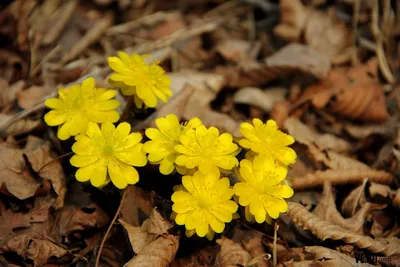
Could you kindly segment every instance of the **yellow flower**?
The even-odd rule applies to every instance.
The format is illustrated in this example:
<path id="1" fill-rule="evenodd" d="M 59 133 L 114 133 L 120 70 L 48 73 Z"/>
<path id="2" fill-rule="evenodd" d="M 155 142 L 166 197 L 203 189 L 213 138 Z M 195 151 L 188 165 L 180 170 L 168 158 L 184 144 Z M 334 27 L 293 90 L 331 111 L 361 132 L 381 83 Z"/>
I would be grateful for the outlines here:
<path id="1" fill-rule="evenodd" d="M 262 156 L 271 157 L 276 160 L 287 166 L 294 163 L 296 159 L 296 154 L 294 150 L 287 146 L 294 143 L 294 139 L 293 137 L 282 132 L 278 128 L 276 122 L 272 120 L 268 120 L 265 125 L 261 120 L 257 119 L 253 119 L 254 126 L 248 123 L 242 123 L 239 131 L 243 134 L 244 138 L 239 141 L 240 145 L 245 148 L 250 149 L 255 152 Z"/>
<path id="2" fill-rule="evenodd" d="M 228 133 L 224 133 L 220 135 L 218 129 L 214 127 L 207 129 L 203 124 L 194 129 L 190 129 L 185 133 L 180 136 L 180 142 L 182 143 L 175 146 L 175 151 L 181 154 L 176 159 L 175 164 L 191 169 L 198 167 L 201 172 L 205 174 L 211 171 L 212 169 L 219 170 L 218 167 L 224 170 L 229 170 L 238 165 L 238 159 L 235 157 L 239 152 L 238 146 L 232 142 L 232 135 Z"/>
<path id="3" fill-rule="evenodd" d="M 175 168 L 174 164 L 177 156 L 179 155 L 174 149 L 175 145 L 179 144 L 181 134 L 186 132 L 188 129 L 192 129 L 202 124 L 199 118 L 192 118 L 187 124 L 181 125 L 176 115 L 171 114 L 163 118 L 159 118 L 155 120 L 158 129 L 154 128 L 150 128 L 146 129 L 145 134 L 152 140 L 144 143 L 144 152 L 149 153 L 148 157 L 149 161 L 154 164 L 160 164 L 159 169 L 162 174 L 167 175 L 173 172 Z"/>
<path id="4" fill-rule="evenodd" d="M 115 109 L 120 105 L 119 101 L 111 98 L 116 97 L 117 91 L 115 90 L 109 90 L 101 88 L 95 88 L 95 81 L 93 78 L 89 78 L 83 81 L 82 85 L 78 84 L 70 87 L 68 89 L 62 88 L 58 90 L 59 98 L 50 98 L 45 101 L 45 105 L 53 110 L 47 113 L 44 117 L 45 122 L 50 126 L 55 126 L 60 125 L 57 135 L 60 140 L 65 140 L 80 133 L 85 133 L 89 122 L 103 123 L 106 122 L 117 122 L 119 119 L 119 114 Z"/>
<path id="5" fill-rule="evenodd" d="M 143 149 L 143 144 L 140 143 L 142 136 L 140 133 L 130 133 L 131 129 L 131 125 L 125 122 L 119 124 L 117 128 L 111 123 L 107 122 L 102 124 L 100 129 L 98 125 L 94 123 L 89 123 L 86 135 L 79 135 L 75 137 L 76 141 L 72 147 L 72 151 L 76 154 L 70 160 L 71 165 L 79 168 L 75 176 L 78 181 L 83 182 L 90 180 L 91 184 L 96 187 L 101 187 L 107 184 L 111 180 L 114 185 L 120 189 L 124 188 L 129 184 L 134 184 L 138 182 L 139 178 L 138 172 L 133 166 L 143 166 L 147 164 L 147 159 Z"/>
<path id="6" fill-rule="evenodd" d="M 159 99 L 166 103 L 172 94 L 170 87 L 171 81 L 162 68 L 158 64 L 160 62 L 154 62 L 148 65 L 145 61 L 146 56 L 141 56 L 137 54 L 129 55 L 124 52 L 118 52 L 118 57 L 109 57 L 108 61 L 110 68 L 114 71 L 111 75 L 109 81 L 113 86 L 120 87 L 124 95 L 133 95 L 135 103 L 138 108 L 141 108 L 143 103 L 148 107 L 156 107 Z"/>
<path id="7" fill-rule="evenodd" d="M 253 216 L 258 223 L 267 222 L 271 222 L 271 218 L 275 219 L 278 218 L 279 214 L 287 211 L 288 206 L 284 198 L 289 198 L 294 194 L 293 189 L 284 183 L 287 173 L 287 169 L 285 166 L 279 165 L 271 158 L 256 156 L 252 162 L 246 159 L 241 161 L 239 170 L 241 182 L 236 183 L 234 187 L 235 195 L 239 196 L 239 204 L 246 207 L 246 218 Z"/>
<path id="8" fill-rule="evenodd" d="M 172 208 L 176 215 L 175 220 L 178 225 L 185 225 L 188 237 L 195 231 L 199 237 L 203 237 L 207 235 L 209 239 L 213 237 L 214 232 L 221 233 L 225 227 L 225 223 L 232 221 L 233 215 L 238 210 L 238 205 L 231 199 L 234 193 L 230 185 L 228 178 L 219 178 L 219 172 L 211 172 L 207 174 L 203 174 L 198 171 L 192 176 L 184 176 L 182 179 L 182 186 L 177 186 L 171 198 L 174 203 Z"/>

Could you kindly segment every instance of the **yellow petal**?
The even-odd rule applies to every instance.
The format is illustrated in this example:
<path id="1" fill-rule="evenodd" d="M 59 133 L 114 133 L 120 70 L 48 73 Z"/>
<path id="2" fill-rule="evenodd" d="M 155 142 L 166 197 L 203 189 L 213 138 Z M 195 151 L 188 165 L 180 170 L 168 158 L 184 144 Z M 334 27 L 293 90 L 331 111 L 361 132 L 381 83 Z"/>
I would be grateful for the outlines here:
<path id="1" fill-rule="evenodd" d="M 115 155 L 117 159 L 127 164 L 135 166 L 145 166 L 147 163 L 147 158 L 143 150 L 143 144 L 136 144 L 136 145 L 131 148 L 131 149 L 121 152 L 120 152 Z"/>
<path id="2" fill-rule="evenodd" d="M 67 111 L 63 110 L 53 110 L 44 115 L 44 121 L 50 126 L 55 126 L 65 123 L 69 116 L 69 114 Z"/>
<path id="3" fill-rule="evenodd" d="M 118 121 L 120 117 L 119 113 L 118 112 L 114 110 L 110 111 L 103 111 L 93 110 L 91 109 L 86 111 L 87 113 L 88 118 L 92 121 L 98 123 L 110 122 L 114 123 Z"/>
<path id="4" fill-rule="evenodd" d="M 106 122 L 101 125 L 101 131 L 104 137 L 104 138 L 108 139 L 112 137 L 113 131 L 114 133 L 115 128 L 114 124 L 113 124 L 109 122 Z"/>
<path id="5" fill-rule="evenodd" d="M 70 160 L 70 164 L 75 167 L 84 167 L 94 163 L 100 158 L 92 156 L 87 156 L 73 155 Z"/>
<path id="6" fill-rule="evenodd" d="M 117 140 L 122 140 L 128 136 L 130 134 L 131 128 L 130 124 L 126 122 L 123 122 L 119 124 L 113 134 L 113 137 Z"/>
<path id="7" fill-rule="evenodd" d="M 61 100 L 57 98 L 50 98 L 46 100 L 44 104 L 45 104 L 46 107 L 53 109 L 66 109 L 67 107 L 67 105 Z"/>

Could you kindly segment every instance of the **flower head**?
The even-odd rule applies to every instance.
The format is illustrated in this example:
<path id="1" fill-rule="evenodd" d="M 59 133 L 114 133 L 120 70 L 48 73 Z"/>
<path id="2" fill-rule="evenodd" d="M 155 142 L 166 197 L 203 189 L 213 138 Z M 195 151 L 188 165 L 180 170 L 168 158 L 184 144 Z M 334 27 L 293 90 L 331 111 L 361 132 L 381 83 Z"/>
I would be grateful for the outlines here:
<path id="1" fill-rule="evenodd" d="M 287 173 L 287 169 L 285 166 L 279 165 L 271 158 L 256 156 L 252 162 L 246 159 L 241 161 L 239 170 L 241 182 L 236 183 L 234 187 L 235 195 L 239 196 L 239 204 L 246 207 L 246 219 L 253 215 L 258 223 L 266 222 L 270 222 L 272 217 L 274 219 L 278 218 L 279 214 L 287 211 L 288 206 L 284 198 L 289 198 L 294 194 L 293 189 L 284 183 Z"/>
<path id="2" fill-rule="evenodd" d="M 93 78 L 89 78 L 83 81 L 82 85 L 78 84 L 70 87 L 68 89 L 62 88 L 58 90 L 59 97 L 47 99 L 44 104 L 53 110 L 47 113 L 44 117 L 45 122 L 50 126 L 55 126 L 60 125 L 57 135 L 60 140 L 65 140 L 80 133 L 85 133 L 89 122 L 101 123 L 108 122 L 117 122 L 119 119 L 119 114 L 115 109 L 120 105 L 119 101 L 111 98 L 116 97 L 117 91 L 115 90 L 109 90 L 101 88 L 95 88 L 95 81 Z"/>
<path id="3" fill-rule="evenodd" d="M 196 118 L 191 119 L 186 125 L 181 125 L 176 115 L 171 114 L 163 118 L 159 118 L 155 120 L 158 129 L 154 128 L 150 128 L 146 129 L 146 136 L 152 139 L 144 144 L 144 152 L 149 153 L 148 157 L 149 161 L 154 164 L 160 164 L 159 170 L 162 174 L 167 175 L 171 173 L 175 168 L 174 162 L 179 154 L 174 150 L 175 145 L 179 144 L 181 134 L 186 132 L 189 129 L 195 128 L 201 124 L 200 119 Z"/>
<path id="4" fill-rule="evenodd" d="M 287 146 L 294 143 L 294 139 L 293 137 L 282 132 L 278 128 L 276 122 L 272 120 L 268 120 L 265 125 L 261 120 L 257 119 L 253 119 L 253 125 L 246 123 L 242 123 L 239 131 L 243 134 L 244 138 L 239 141 L 239 144 L 243 147 L 251 150 L 257 153 L 262 156 L 267 156 L 272 158 L 280 162 L 286 166 L 295 162 L 296 158 L 296 154 L 294 150 Z"/>
<path id="5" fill-rule="evenodd" d="M 180 136 L 180 142 L 182 143 L 175 146 L 175 151 L 181 154 L 176 159 L 175 164 L 191 169 L 198 167 L 201 172 L 205 174 L 209 172 L 213 169 L 218 171 L 218 167 L 224 170 L 229 170 L 238 165 L 238 161 L 235 156 L 238 154 L 239 150 L 237 145 L 233 143 L 232 135 L 228 133 L 224 133 L 220 135 L 218 129 L 214 127 L 207 129 L 203 124 L 194 129 L 190 129 L 185 133 Z"/>
<path id="6" fill-rule="evenodd" d="M 102 124 L 100 129 L 98 125 L 90 122 L 87 131 L 85 135 L 79 135 L 75 137 L 76 141 L 72 146 L 72 150 L 75 154 L 70 160 L 71 165 L 79 168 L 75 175 L 77 180 L 81 182 L 85 182 L 89 180 L 93 186 L 98 187 L 104 186 L 111 180 L 114 185 L 120 189 L 124 188 L 129 184 L 134 184 L 138 182 L 139 178 L 138 172 L 133 166 L 144 166 L 147 162 L 147 158 L 143 150 L 143 144 L 140 143 L 142 136 L 140 133 L 130 133 L 131 129 L 131 125 L 125 122 L 119 124 L 117 128 L 111 123 L 106 122 Z"/>
<path id="7" fill-rule="evenodd" d="M 231 221 L 235 212 L 237 211 L 238 205 L 231 199 L 234 193 L 230 185 L 228 178 L 219 178 L 219 172 L 211 172 L 207 174 L 203 174 L 198 171 L 192 176 L 184 176 L 182 179 L 182 186 L 177 187 L 178 189 L 173 194 L 171 198 L 174 203 L 172 208 L 176 215 L 175 220 L 178 225 L 185 225 L 188 235 L 192 234 L 194 229 L 198 236 L 203 237 L 207 235 L 209 239 L 213 237 L 214 232 L 220 233 L 225 229 L 225 224 Z"/>
<path id="8" fill-rule="evenodd" d="M 141 56 L 137 54 L 129 55 L 124 52 L 118 52 L 118 57 L 109 57 L 108 61 L 110 68 L 114 71 L 110 77 L 110 84 L 121 88 L 123 95 L 133 95 L 135 103 L 138 108 L 142 107 L 143 103 L 148 107 L 156 107 L 159 99 L 166 103 L 172 94 L 170 87 L 171 81 L 162 68 L 155 62 L 148 64 L 145 61 L 146 56 Z"/>

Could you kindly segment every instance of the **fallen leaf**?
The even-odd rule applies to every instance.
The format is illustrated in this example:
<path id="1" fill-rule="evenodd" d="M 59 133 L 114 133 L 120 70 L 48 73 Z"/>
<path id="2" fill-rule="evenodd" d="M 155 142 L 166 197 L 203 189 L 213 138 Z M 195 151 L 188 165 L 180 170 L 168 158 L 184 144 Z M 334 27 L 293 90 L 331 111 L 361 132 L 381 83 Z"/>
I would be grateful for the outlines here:
<path id="1" fill-rule="evenodd" d="M 182 72 L 169 73 L 167 74 L 171 81 L 171 85 L 170 87 L 174 95 L 177 94 L 187 86 L 190 85 L 196 88 L 196 89 L 210 92 L 211 99 L 208 98 L 204 101 L 209 101 L 213 99 L 216 94 L 220 92 L 225 84 L 226 80 L 222 75 L 210 73 L 191 71 L 180 71 Z"/>
<path id="2" fill-rule="evenodd" d="M 259 86 L 267 83 L 273 80 L 287 76 L 299 72 L 320 79 L 325 78 L 330 70 L 331 64 L 329 57 L 315 50 L 310 47 L 299 44 L 289 44 L 265 59 L 263 63 L 253 62 L 249 62 L 243 65 L 233 67 L 229 66 L 220 66 L 216 68 L 215 72 L 224 75 L 228 86 L 233 87 L 240 87 Z"/>
<path id="3" fill-rule="evenodd" d="M 213 267 L 218 251 L 215 244 L 212 246 L 208 246 L 197 251 L 193 253 L 188 257 L 180 258 L 175 258 L 171 265 L 171 267 L 186 267 L 190 266 Z"/>
<path id="4" fill-rule="evenodd" d="M 325 182 L 324 184 L 322 196 L 317 206 L 313 211 L 313 213 L 322 219 L 331 222 L 351 231 L 362 234 L 365 221 L 370 211 L 376 207 L 368 202 L 364 203 L 360 210 L 350 218 L 344 219 L 337 209 L 336 206 L 334 195 L 332 191 L 332 187 L 329 182 Z"/>
<path id="5" fill-rule="evenodd" d="M 236 39 L 231 39 L 229 40 L 223 40 L 217 43 L 215 50 L 225 58 L 226 60 L 240 64 L 246 61 L 254 61 L 258 53 L 257 53 L 260 49 L 260 43 L 251 43 L 248 41 Z M 253 56 L 249 56 L 250 52 L 251 52 Z"/>
<path id="6" fill-rule="evenodd" d="M 2 77 L 8 81 L 6 82 L 13 83 L 19 80 L 24 79 L 27 77 L 28 73 L 28 65 L 26 61 L 22 59 L 19 55 L 13 52 L 4 49 L 0 49 L 0 77 Z"/>
<path id="7" fill-rule="evenodd" d="M 271 255 L 265 252 L 265 248 L 264 250 L 262 239 L 263 241 L 263 236 L 264 235 L 259 232 L 253 231 L 249 230 L 251 231 L 246 231 L 246 233 L 241 241 L 242 247 L 249 253 L 252 258 L 252 260 L 246 264 L 248 266 L 265 267 L 269 267 L 268 261 L 271 257 Z"/>
<path id="8" fill-rule="evenodd" d="M 10 85 L 9 85 L 7 81 L 1 78 L 0 83 L 0 108 L 2 108 L 6 106 L 7 105 L 11 105 L 17 98 L 18 93 L 24 89 L 27 83 L 23 80 L 18 81 Z"/>
<path id="9" fill-rule="evenodd" d="M 34 261 L 34 266 L 43 266 L 51 257 L 55 257 L 60 258 L 69 253 L 68 251 L 61 247 L 46 239 L 32 238 L 28 236 L 24 235 L 20 235 L 11 239 L 7 244 L 4 249 L 10 252 L 14 252 L 23 257 L 26 257 Z"/>
<path id="10" fill-rule="evenodd" d="M 389 117 L 385 102 L 385 98 L 383 86 L 379 81 L 377 73 L 377 62 L 375 57 L 365 64 L 357 67 L 350 68 L 346 67 L 333 69 L 329 73 L 327 78 L 319 83 L 307 87 L 303 94 L 293 105 L 298 106 L 302 103 L 306 103 L 310 101 L 314 107 L 319 109 L 326 108 L 331 112 L 348 118 L 360 120 L 380 122 L 384 121 Z"/>
<path id="11" fill-rule="evenodd" d="M 302 144 L 309 146 L 315 144 L 320 150 L 329 149 L 338 152 L 346 152 L 351 150 L 351 144 L 343 139 L 337 137 L 331 134 L 319 134 L 316 130 L 312 129 L 298 119 L 294 117 L 290 117 L 284 122 L 284 126 L 287 130 L 290 135 L 294 137 L 296 141 Z"/>
<path id="12" fill-rule="evenodd" d="M 395 194 L 394 199 L 393 197 L 393 202 L 392 202 L 394 207 L 397 207 L 395 208 L 400 209 L 400 189 L 398 189 Z"/>
<path id="13" fill-rule="evenodd" d="M 85 207 L 81 208 L 74 205 L 66 205 L 56 213 L 55 222 L 56 227 L 59 234 L 64 237 L 68 240 L 68 236 L 72 233 L 79 231 L 85 231 L 93 229 L 100 229 L 108 225 L 110 218 L 100 207 L 93 203 L 91 203 Z"/>
<path id="14" fill-rule="evenodd" d="M 221 247 L 220 253 L 218 254 L 216 262 L 220 267 L 247 266 L 251 259 L 251 255 L 238 244 L 231 240 L 223 236 L 221 238 L 216 240 L 216 243 L 220 245 Z"/>
<path id="15" fill-rule="evenodd" d="M 234 103 L 239 104 L 244 104 L 254 106 L 259 108 L 265 112 L 270 112 L 275 104 L 277 102 L 285 99 L 286 92 L 285 88 L 268 88 L 265 90 L 261 90 L 260 88 L 250 87 L 246 87 L 238 90 L 234 95 Z"/>
<path id="16" fill-rule="evenodd" d="M 140 226 L 139 214 L 142 213 L 147 216 L 153 213 L 153 207 L 150 200 L 150 194 L 142 189 L 138 187 L 133 185 L 129 185 L 125 190 L 127 190 L 125 200 L 122 205 L 120 215 L 120 219 L 126 223 L 133 226 Z"/>
<path id="17" fill-rule="evenodd" d="M 128 234 L 131 245 L 133 249 L 137 254 L 141 252 L 144 248 L 152 242 L 157 239 L 158 236 L 163 235 L 167 235 L 169 230 L 173 225 L 168 221 L 162 218 L 162 217 L 154 208 L 149 218 L 144 221 L 141 227 L 135 227 L 120 219 L 121 224 L 126 230 Z"/>
<path id="18" fill-rule="evenodd" d="M 25 90 L 21 91 L 19 91 L 17 95 L 18 99 L 18 104 L 21 108 L 26 109 L 32 108 L 34 106 L 40 102 L 43 98 L 49 94 L 54 91 L 52 88 L 44 86 L 31 86 L 31 87 Z"/>
<path id="19" fill-rule="evenodd" d="M 8 126 L 6 130 L 5 131 L 0 133 L 0 135 L 5 136 L 14 136 L 28 133 L 34 130 L 39 127 L 42 123 L 41 120 L 21 119 Z M 11 114 L 0 114 L 0 121 L 6 121 L 13 118 L 15 116 Z"/>
<path id="20" fill-rule="evenodd" d="M 298 42 L 302 40 L 313 48 L 326 54 L 331 58 L 338 56 L 344 52 L 352 43 L 352 33 L 346 26 L 344 22 L 340 21 L 333 12 L 322 12 L 313 8 L 305 7 L 300 0 L 280 0 L 281 12 L 281 23 L 274 28 L 274 33 L 282 38 L 292 42 Z"/>
<path id="21" fill-rule="evenodd" d="M 312 254 L 314 259 L 310 264 L 310 266 L 314 266 L 324 262 L 324 266 L 335 266 L 348 267 L 359 266 L 358 261 L 354 258 L 347 255 L 331 249 L 321 246 L 308 246 L 304 248 L 305 252 Z M 369 267 L 376 266 L 374 265 L 366 263 L 362 263 L 362 266 Z"/>
<path id="22" fill-rule="evenodd" d="M 164 234 L 159 236 L 153 241 L 141 250 L 141 252 L 123 266 L 126 267 L 134 267 L 138 266 L 149 267 L 165 267 L 169 266 L 174 259 L 179 246 L 179 240 L 177 236 Z"/>
<path id="23" fill-rule="evenodd" d="M 386 256 L 396 255 L 400 253 L 400 239 L 393 237 L 385 239 L 386 238 L 378 238 L 374 239 L 368 236 L 359 234 L 322 219 L 310 212 L 300 204 L 291 202 L 287 202 L 289 207 L 287 214 L 291 217 L 293 222 L 304 229 L 308 230 L 321 240 L 331 239 L 334 240 L 341 240 L 356 247 L 368 250 L 373 253 L 380 253 Z"/>

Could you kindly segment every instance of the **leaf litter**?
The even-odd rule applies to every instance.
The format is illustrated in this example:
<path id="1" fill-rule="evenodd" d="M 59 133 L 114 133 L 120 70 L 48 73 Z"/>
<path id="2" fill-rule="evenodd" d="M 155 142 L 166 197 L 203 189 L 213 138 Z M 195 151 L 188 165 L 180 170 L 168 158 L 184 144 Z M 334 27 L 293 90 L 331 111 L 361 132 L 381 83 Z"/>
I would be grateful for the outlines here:
<path id="1" fill-rule="evenodd" d="M 359 255 L 370 256 L 363 259 L 363 266 L 371 265 L 371 255 L 378 257 L 377 265 L 396 266 L 400 264 L 400 245 L 399 132 L 400 104 L 397 87 L 399 74 L 399 6 L 387 0 L 380 5 L 367 4 L 362 1 L 219 1 L 187 0 L 182 2 L 183 8 L 172 1 L 57 1 L 15 0 L 0 4 L 0 35 L 2 42 L 0 50 L 0 247 L 1 261 L 13 266 L 95 266 L 98 257 L 100 266 L 354 266 L 360 263 Z M 110 73 L 106 58 L 121 50 L 149 54 L 159 61 L 171 79 L 173 96 L 168 103 L 159 103 L 157 109 L 136 110 L 128 104 L 122 105 L 120 111 L 138 132 L 154 125 L 154 119 L 174 113 L 182 122 L 198 116 L 206 126 L 214 126 L 239 138 L 241 122 L 249 122 L 255 117 L 266 120 L 271 118 L 296 140 L 294 148 L 299 158 L 289 171 L 290 184 L 295 192 L 289 203 L 289 210 L 271 225 L 246 222 L 243 211 L 238 211 L 242 218 L 229 224 L 223 234 L 217 234 L 213 241 L 185 236 L 183 228 L 173 223 L 170 197 L 174 186 L 180 183 L 177 175 L 162 177 L 152 165 L 141 170 L 141 181 L 122 194 L 110 185 L 98 190 L 74 179 L 75 170 L 69 164 L 70 146 L 57 142 L 54 130 L 43 123 L 44 99 L 54 96 L 57 89 L 82 81 L 86 77 L 95 76 L 99 85 L 105 86 Z M 232 181 L 238 178 L 234 174 L 227 174 Z"/>

